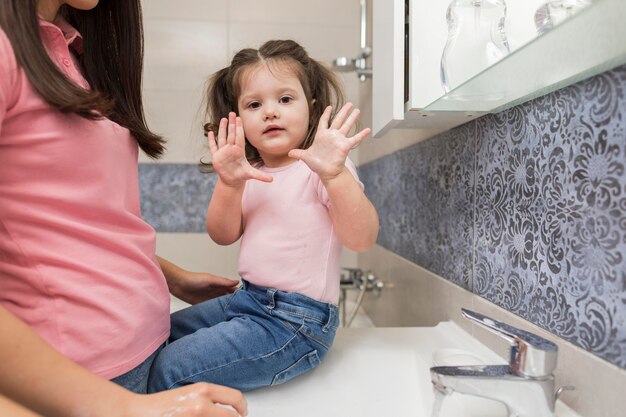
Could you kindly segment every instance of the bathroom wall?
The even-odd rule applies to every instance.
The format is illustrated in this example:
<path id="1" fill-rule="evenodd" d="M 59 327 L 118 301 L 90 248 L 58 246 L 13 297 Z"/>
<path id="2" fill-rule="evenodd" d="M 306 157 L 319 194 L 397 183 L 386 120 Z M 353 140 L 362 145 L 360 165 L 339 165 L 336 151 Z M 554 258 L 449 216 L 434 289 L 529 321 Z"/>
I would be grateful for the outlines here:
<path id="1" fill-rule="evenodd" d="M 158 231 L 158 254 L 189 269 L 208 271 L 235 278 L 238 245 L 221 247 L 212 243 L 204 229 L 205 212 L 215 181 L 215 175 L 201 175 L 195 165 L 206 152 L 205 139 L 202 134 L 203 117 L 201 107 L 205 80 L 210 74 L 227 65 L 236 51 L 244 47 L 257 47 L 269 39 L 293 39 L 301 43 L 314 58 L 330 64 L 334 58 L 341 56 L 356 56 L 359 49 L 359 2 L 355 0 L 322 0 L 314 2 L 297 2 L 286 0 L 241 0 L 226 2 L 219 0 L 186 0 L 182 2 L 167 0 L 144 0 L 145 49 L 144 94 L 147 121 L 150 127 L 168 139 L 168 151 L 160 161 L 152 161 L 141 155 L 139 168 L 142 214 Z M 340 75 L 350 101 L 360 102 L 360 89 L 357 77 L 352 73 Z M 346 266 L 356 266 L 356 254 L 346 252 L 341 262 Z"/>
<path id="2" fill-rule="evenodd" d="M 381 226 L 377 249 L 359 258 L 359 266 L 371 269 L 389 284 L 379 299 L 368 300 L 367 311 L 377 325 L 433 325 L 442 320 L 452 319 L 469 328 L 458 313 L 461 307 L 474 308 L 545 335 L 558 343 L 561 351 L 558 378 L 561 383 L 578 385 L 576 396 L 564 396 L 583 416 L 616 416 L 626 390 L 626 119 L 626 65 L 503 112 L 487 116 L 360 166 L 360 173 L 367 192 L 380 214 Z M 364 159 L 372 160 L 366 146 L 360 151 Z M 394 133 L 380 141 L 394 143 Z"/>

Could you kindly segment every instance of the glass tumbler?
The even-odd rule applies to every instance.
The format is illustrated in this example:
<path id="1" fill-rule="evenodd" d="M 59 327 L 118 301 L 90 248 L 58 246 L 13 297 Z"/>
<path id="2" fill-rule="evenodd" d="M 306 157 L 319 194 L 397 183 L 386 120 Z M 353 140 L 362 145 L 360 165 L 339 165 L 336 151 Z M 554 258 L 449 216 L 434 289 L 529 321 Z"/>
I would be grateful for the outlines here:
<path id="1" fill-rule="evenodd" d="M 560 23 L 577 13 L 591 4 L 592 0 L 552 0 L 544 3 L 537 9 L 534 16 L 535 24 L 538 33 L 541 34 L 545 33 L 553 28 Z"/>
<path id="2" fill-rule="evenodd" d="M 447 9 L 446 17 L 448 28 L 447 40 L 442 55 L 440 66 L 440 71 L 442 86 L 446 93 L 499 60 L 511 52 L 505 31 L 506 5 L 505 0 L 452 0 Z"/>

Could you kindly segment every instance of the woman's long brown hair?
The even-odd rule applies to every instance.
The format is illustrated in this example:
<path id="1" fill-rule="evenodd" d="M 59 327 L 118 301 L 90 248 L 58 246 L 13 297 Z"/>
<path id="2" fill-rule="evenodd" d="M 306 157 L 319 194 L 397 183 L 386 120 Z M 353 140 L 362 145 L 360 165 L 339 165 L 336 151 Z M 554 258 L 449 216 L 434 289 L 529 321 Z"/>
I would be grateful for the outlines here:
<path id="1" fill-rule="evenodd" d="M 35 89 L 43 99 L 53 107 L 65 113 L 74 113 L 89 119 L 97 119 L 103 116 L 129 129 L 143 151 L 152 158 L 157 158 L 163 154 L 165 141 L 162 137 L 151 132 L 146 125 L 141 94 L 143 58 L 143 33 L 140 0 L 101 0 L 94 9 L 85 11 L 63 6 L 59 12 L 83 35 L 84 51 L 79 58 L 85 77 L 91 87 L 90 91 L 83 89 L 67 78 L 51 60 L 43 46 L 39 33 L 37 6 L 38 0 L 0 0 L 0 26 L 7 35 L 13 47 L 17 59 Z"/>

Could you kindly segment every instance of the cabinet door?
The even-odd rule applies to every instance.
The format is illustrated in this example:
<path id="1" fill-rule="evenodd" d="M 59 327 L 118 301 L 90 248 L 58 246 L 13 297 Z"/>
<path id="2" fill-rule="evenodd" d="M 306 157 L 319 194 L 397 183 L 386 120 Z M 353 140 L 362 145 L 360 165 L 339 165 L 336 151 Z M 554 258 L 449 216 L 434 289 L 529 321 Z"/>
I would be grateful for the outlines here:
<path id="1" fill-rule="evenodd" d="M 404 120 L 405 107 L 404 102 L 405 57 L 404 38 L 405 16 L 405 0 L 373 0 L 373 41 L 372 45 L 373 53 L 372 57 L 373 73 L 372 85 L 373 103 L 372 128 L 374 137 L 380 137 Z"/>

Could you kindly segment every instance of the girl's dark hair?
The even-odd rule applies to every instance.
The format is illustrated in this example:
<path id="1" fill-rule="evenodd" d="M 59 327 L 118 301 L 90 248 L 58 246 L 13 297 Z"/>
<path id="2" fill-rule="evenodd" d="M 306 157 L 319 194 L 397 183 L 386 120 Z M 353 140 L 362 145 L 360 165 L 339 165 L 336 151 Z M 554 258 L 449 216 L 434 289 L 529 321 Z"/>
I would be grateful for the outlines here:
<path id="1" fill-rule="evenodd" d="M 302 85 L 309 107 L 309 126 L 306 137 L 299 149 L 307 149 L 313 142 L 319 120 L 327 106 L 333 106 L 333 114 L 338 111 L 343 104 L 344 98 L 341 85 L 333 72 L 319 62 L 311 58 L 303 47 L 293 40 L 272 40 L 265 43 L 258 49 L 247 48 L 240 51 L 234 56 L 230 65 L 215 73 L 209 80 L 207 91 L 207 117 L 209 121 L 204 126 L 205 134 L 211 131 L 217 134 L 220 119 L 228 116 L 229 111 L 239 114 L 237 102 L 241 91 L 241 75 L 245 69 L 265 63 L 269 65 L 286 64 L 292 69 Z M 246 139 L 246 156 L 251 164 L 262 164 L 261 158 L 257 150 Z M 211 164 L 201 163 L 205 168 Z"/>
<path id="2" fill-rule="evenodd" d="M 163 154 L 165 141 L 162 137 L 151 132 L 146 125 L 141 95 L 143 52 L 143 36 L 140 0 L 101 0 L 95 9 L 84 11 L 65 6 L 59 9 L 64 18 L 82 34 L 84 45 L 84 53 L 78 57 L 85 77 L 91 87 L 90 91 L 83 89 L 67 78 L 50 59 L 40 39 L 37 9 L 38 0 L 0 0 L 0 25 L 11 42 L 17 59 L 34 88 L 48 104 L 64 113 L 75 113 L 88 119 L 98 119 L 104 116 L 129 129 L 143 151 L 152 158 L 157 158 Z"/>

